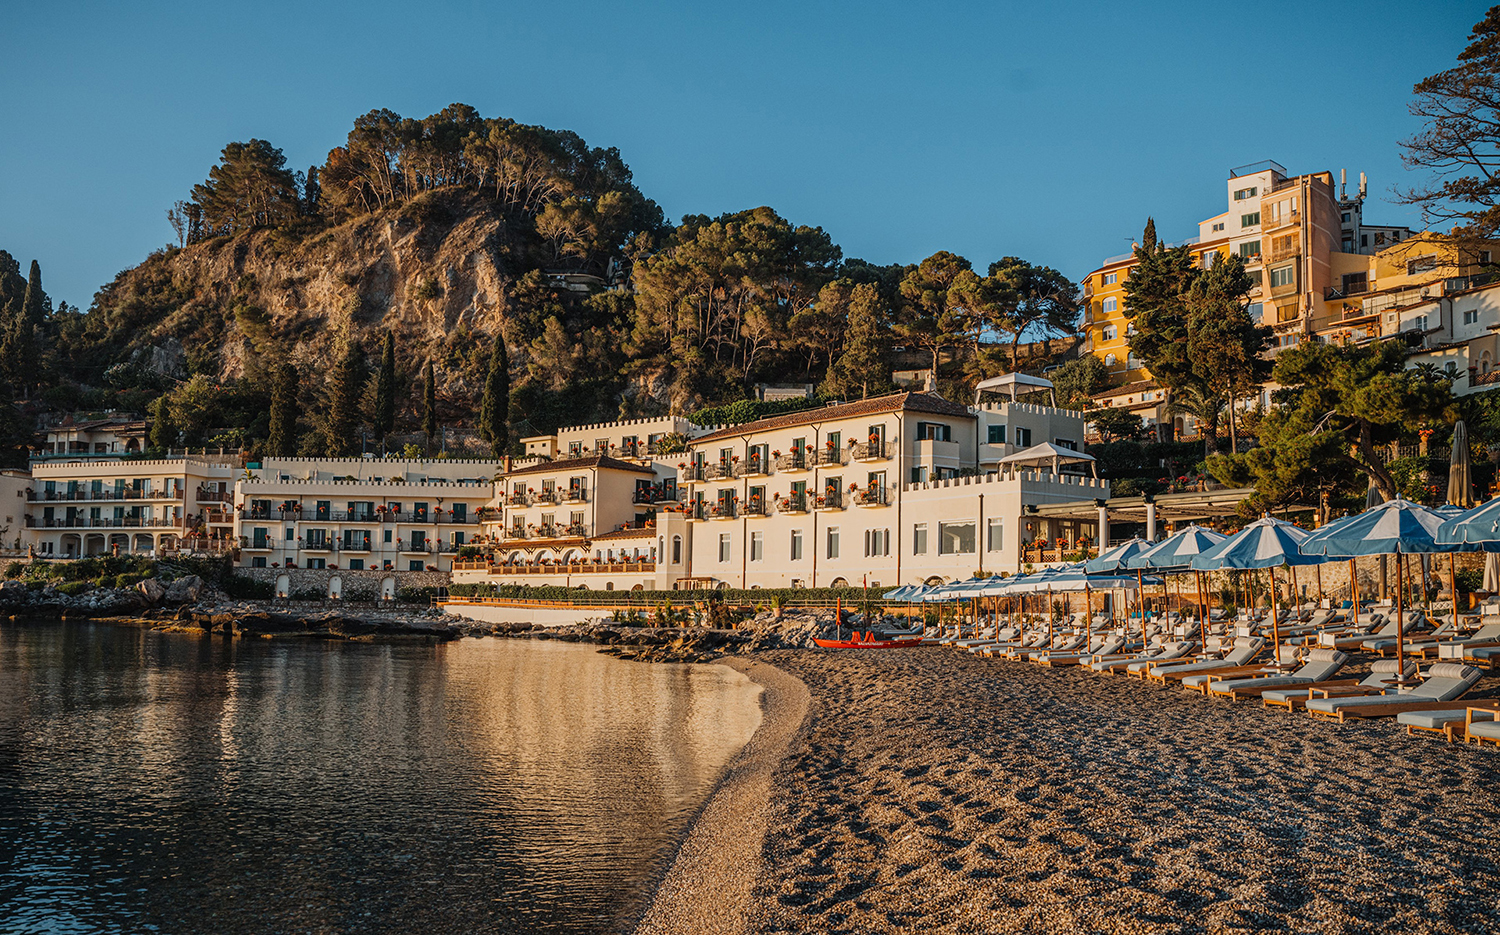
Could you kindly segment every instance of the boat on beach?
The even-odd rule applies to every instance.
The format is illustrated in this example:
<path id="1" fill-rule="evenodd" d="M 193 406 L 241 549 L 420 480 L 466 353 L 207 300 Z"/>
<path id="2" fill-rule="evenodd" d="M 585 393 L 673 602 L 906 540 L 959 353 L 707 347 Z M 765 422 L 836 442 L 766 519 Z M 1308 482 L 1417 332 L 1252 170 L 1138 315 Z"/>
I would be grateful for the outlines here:
<path id="1" fill-rule="evenodd" d="M 903 636 L 887 636 L 879 635 L 872 631 L 866 632 L 854 632 L 849 639 L 836 639 L 814 638 L 815 644 L 822 648 L 857 649 L 908 648 L 919 645 L 922 641 L 921 635 Z"/>

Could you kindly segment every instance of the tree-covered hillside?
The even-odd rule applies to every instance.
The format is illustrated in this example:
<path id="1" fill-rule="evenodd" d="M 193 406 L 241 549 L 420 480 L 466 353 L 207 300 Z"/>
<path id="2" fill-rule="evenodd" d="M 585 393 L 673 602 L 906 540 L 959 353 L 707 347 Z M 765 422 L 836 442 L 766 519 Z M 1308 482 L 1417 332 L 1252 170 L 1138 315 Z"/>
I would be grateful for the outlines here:
<path id="1" fill-rule="evenodd" d="M 423 120 L 378 110 L 362 116 L 322 164 L 293 171 L 273 143 L 258 139 L 229 143 L 203 181 L 166 212 L 178 240 L 102 287 L 88 311 L 50 307 L 38 284 L 32 289 L 7 254 L 0 266 L 0 366 L 14 394 L 55 410 L 114 408 L 150 412 L 157 445 L 245 445 L 262 452 L 339 453 L 467 437 L 497 452 L 560 424 L 677 412 L 746 399 L 758 382 L 812 383 L 827 397 L 858 397 L 890 389 L 893 366 L 937 366 L 943 388 L 963 395 L 979 378 L 1029 363 L 1020 342 L 1073 332 L 1079 306 L 1076 286 L 1058 272 L 1007 256 L 980 269 L 947 250 L 912 265 L 881 266 L 848 257 L 822 228 L 789 221 L 767 206 L 668 224 L 616 149 L 591 147 L 576 134 L 482 115 L 457 103 Z"/>

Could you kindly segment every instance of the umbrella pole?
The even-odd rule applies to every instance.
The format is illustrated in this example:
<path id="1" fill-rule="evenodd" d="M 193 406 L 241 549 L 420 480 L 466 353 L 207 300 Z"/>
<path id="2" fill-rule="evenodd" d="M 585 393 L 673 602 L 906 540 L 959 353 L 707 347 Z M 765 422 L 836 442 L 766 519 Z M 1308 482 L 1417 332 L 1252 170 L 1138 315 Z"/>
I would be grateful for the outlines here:
<path id="1" fill-rule="evenodd" d="M 1047 608 L 1048 616 L 1048 626 L 1047 649 L 1050 650 L 1052 645 L 1054 626 L 1054 612 L 1051 587 L 1049 585 L 1046 598 L 1048 602 Z"/>
<path id="2" fill-rule="evenodd" d="M 1449 573 L 1449 577 L 1451 608 L 1452 615 L 1451 620 L 1455 627 L 1457 626 L 1459 610 L 1456 587 L 1456 552 L 1450 553 Z"/>
<path id="3" fill-rule="evenodd" d="M 1404 678 L 1404 596 L 1403 592 L 1405 564 L 1403 554 L 1398 552 L 1396 555 L 1398 568 L 1397 591 L 1397 620 L 1398 624 L 1397 645 L 1398 680 Z"/>
<path id="4" fill-rule="evenodd" d="M 1138 587 L 1135 600 L 1137 614 L 1142 632 L 1142 638 L 1143 648 L 1146 641 L 1145 628 L 1145 609 L 1144 602 L 1145 600 L 1143 582 L 1143 573 L 1141 569 L 1137 569 L 1137 575 Z M 1127 622 L 1127 639 L 1129 635 L 1128 620 Z"/>
<path id="5" fill-rule="evenodd" d="M 1200 648 L 1206 651 L 1206 606 L 1204 602 L 1202 576 L 1202 572 L 1195 572 L 1198 596 L 1198 605 L 1200 625 Z"/>
<path id="6" fill-rule="evenodd" d="M 1280 664 L 1279 653 L 1280 644 L 1279 633 L 1279 615 L 1276 596 L 1277 592 L 1274 571 L 1274 567 L 1268 567 L 1267 571 L 1270 576 L 1271 584 L 1271 605 L 1273 640 L 1272 665 L 1276 666 Z"/>
<path id="7" fill-rule="evenodd" d="M 1355 558 L 1350 558 L 1349 563 L 1352 615 L 1352 621 L 1356 626 L 1359 622 L 1359 600 L 1357 580 L 1357 567 Z"/>
<path id="8" fill-rule="evenodd" d="M 1318 600 L 1319 607 L 1324 599 L 1323 588 L 1321 577 L 1321 563 L 1314 565 L 1315 570 Z"/>

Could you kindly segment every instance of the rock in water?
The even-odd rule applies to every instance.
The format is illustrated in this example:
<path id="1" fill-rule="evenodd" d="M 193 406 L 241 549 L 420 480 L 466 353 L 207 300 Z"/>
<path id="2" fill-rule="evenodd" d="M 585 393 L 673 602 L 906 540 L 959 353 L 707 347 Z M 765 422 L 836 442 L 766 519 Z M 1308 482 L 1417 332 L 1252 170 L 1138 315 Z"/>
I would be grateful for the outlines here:
<path id="1" fill-rule="evenodd" d="M 155 605 L 161 602 L 167 593 L 167 589 L 155 577 L 139 582 L 135 589 L 141 593 L 149 604 Z"/>
<path id="2" fill-rule="evenodd" d="M 163 599 L 166 603 L 175 604 L 186 604 L 196 602 L 203 589 L 203 582 L 197 575 L 190 575 L 173 581 L 166 589 Z"/>

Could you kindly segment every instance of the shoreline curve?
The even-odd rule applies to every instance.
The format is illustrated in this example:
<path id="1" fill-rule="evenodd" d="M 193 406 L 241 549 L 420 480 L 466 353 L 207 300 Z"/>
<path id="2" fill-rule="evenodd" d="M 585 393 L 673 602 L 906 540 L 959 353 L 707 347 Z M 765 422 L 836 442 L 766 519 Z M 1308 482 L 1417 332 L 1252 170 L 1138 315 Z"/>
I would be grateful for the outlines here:
<path id="1" fill-rule="evenodd" d="M 714 662 L 740 672 L 762 687 L 762 723 L 726 768 L 725 773 L 686 832 L 676 853 L 635 925 L 625 930 L 636 935 L 737 935 L 747 930 L 748 913 L 761 862 L 773 774 L 799 738 L 806 734 L 811 706 L 811 694 L 806 684 L 782 669 L 751 658 L 725 658 Z"/>

